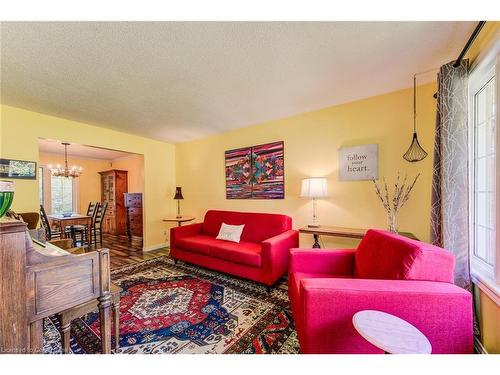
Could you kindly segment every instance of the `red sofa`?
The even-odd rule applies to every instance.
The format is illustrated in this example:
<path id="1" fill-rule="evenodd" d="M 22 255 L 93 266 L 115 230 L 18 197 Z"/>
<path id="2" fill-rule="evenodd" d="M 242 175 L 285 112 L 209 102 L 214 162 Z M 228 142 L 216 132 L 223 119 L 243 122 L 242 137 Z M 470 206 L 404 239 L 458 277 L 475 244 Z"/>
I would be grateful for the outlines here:
<path id="1" fill-rule="evenodd" d="M 181 260 L 201 266 L 259 282 L 271 286 L 287 272 L 290 248 L 298 247 L 298 232 L 292 229 L 292 220 L 289 216 L 276 214 L 255 213 L 209 210 L 206 214 L 203 222 L 179 227 L 172 228 L 170 236 L 170 256 L 176 260 Z M 245 224 L 241 237 L 240 244 L 216 239 L 223 222 L 232 225 L 238 225 Z"/>
<path id="2" fill-rule="evenodd" d="M 401 236 L 380 230 L 368 230 L 357 249 L 333 250 L 292 249 L 289 270 L 289 295 L 302 353 L 383 353 L 357 333 L 352 325 L 352 316 L 360 310 L 378 310 L 398 316 L 417 327 L 429 340 L 432 346 L 432 353 L 473 353 L 473 326 L 472 297 L 469 292 L 453 284 L 454 256 L 446 250 Z"/>

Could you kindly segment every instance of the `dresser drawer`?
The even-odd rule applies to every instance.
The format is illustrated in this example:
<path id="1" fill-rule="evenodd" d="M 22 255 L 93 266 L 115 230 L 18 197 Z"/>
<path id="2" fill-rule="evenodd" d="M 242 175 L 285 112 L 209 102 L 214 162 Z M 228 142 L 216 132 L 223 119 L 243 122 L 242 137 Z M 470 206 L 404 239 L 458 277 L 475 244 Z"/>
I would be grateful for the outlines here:
<path id="1" fill-rule="evenodd" d="M 130 217 L 130 225 L 138 225 L 142 226 L 143 224 L 143 222 L 142 217 Z"/>
<path id="2" fill-rule="evenodd" d="M 125 196 L 125 206 L 128 207 L 142 207 L 142 194 L 138 194 L 126 193 Z"/>
<path id="3" fill-rule="evenodd" d="M 142 216 L 142 208 L 133 207 L 129 207 L 128 210 L 130 217 L 135 216 Z"/>

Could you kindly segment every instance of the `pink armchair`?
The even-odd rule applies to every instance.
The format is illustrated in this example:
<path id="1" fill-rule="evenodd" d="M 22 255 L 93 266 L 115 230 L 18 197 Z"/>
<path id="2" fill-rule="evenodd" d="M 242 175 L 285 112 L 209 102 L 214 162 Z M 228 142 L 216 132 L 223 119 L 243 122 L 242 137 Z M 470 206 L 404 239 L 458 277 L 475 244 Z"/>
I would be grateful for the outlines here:
<path id="1" fill-rule="evenodd" d="M 292 249 L 289 270 L 289 295 L 302 353 L 383 353 L 357 333 L 352 324 L 352 317 L 357 311 L 369 309 L 383 311 L 404 319 L 422 331 L 430 341 L 433 353 L 473 353 L 472 294 L 453 284 L 454 255 L 443 249 L 381 230 L 369 230 L 356 250 L 332 250 Z"/>

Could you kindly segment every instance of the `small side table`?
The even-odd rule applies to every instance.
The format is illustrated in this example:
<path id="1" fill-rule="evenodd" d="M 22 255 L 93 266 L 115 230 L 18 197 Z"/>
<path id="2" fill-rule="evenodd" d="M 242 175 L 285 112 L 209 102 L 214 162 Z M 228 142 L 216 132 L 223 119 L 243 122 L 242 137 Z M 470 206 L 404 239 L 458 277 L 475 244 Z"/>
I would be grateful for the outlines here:
<path id="1" fill-rule="evenodd" d="M 333 226 L 322 225 L 318 227 L 312 227 L 306 226 L 299 229 L 300 233 L 312 234 L 314 239 L 313 248 L 320 248 L 319 239 L 320 235 L 346 238 L 357 239 L 362 239 L 366 233 L 367 229 L 355 228 L 349 228 Z M 398 232 L 398 234 L 407 237 L 411 239 L 418 240 L 416 236 L 411 233 L 407 232 Z"/>
<path id="2" fill-rule="evenodd" d="M 395 316 L 384 312 L 373 310 L 365 310 L 355 313 L 352 319 L 354 327 L 360 335 L 373 345 L 385 351 L 386 354 L 430 354 L 432 351 L 432 346 L 424 334 L 415 327 L 406 321 Z"/>
<path id="3" fill-rule="evenodd" d="M 180 217 L 172 216 L 173 217 L 168 217 L 163 219 L 164 222 L 177 222 L 178 224 L 178 226 L 181 226 L 183 222 L 184 223 L 192 221 L 196 218 L 194 217 L 183 217 L 185 216 Z"/>
<path id="4" fill-rule="evenodd" d="M 365 229 L 351 228 L 338 227 L 332 226 L 326 226 L 322 225 L 318 227 L 312 227 L 306 226 L 299 229 L 299 232 L 302 233 L 312 234 L 314 239 L 313 248 L 320 248 L 319 240 L 319 236 L 322 235 L 340 237 L 358 239 L 362 239 L 366 231 Z"/>

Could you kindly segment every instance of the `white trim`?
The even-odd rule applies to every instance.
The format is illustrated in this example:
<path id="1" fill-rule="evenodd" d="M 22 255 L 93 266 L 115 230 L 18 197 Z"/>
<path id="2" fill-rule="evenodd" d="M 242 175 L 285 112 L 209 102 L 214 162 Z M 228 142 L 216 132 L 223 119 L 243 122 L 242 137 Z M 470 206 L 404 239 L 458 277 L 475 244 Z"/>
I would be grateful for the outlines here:
<path id="1" fill-rule="evenodd" d="M 481 274 L 472 272 L 471 276 L 472 282 L 498 306 L 500 307 L 500 286 L 494 282 L 493 278 L 488 278 Z"/>
<path id="2" fill-rule="evenodd" d="M 167 247 L 168 249 L 169 245 L 169 242 L 165 242 L 167 243 L 162 243 L 150 246 L 144 247 L 143 247 L 142 251 L 145 252 L 153 251 L 154 250 L 161 249 Z"/>
<path id="3" fill-rule="evenodd" d="M 495 193 L 496 209 L 495 216 L 496 250 L 494 254 L 493 266 L 489 265 L 474 255 L 474 173 L 475 140 L 474 137 L 474 95 L 489 81 L 493 78 L 495 79 L 496 131 L 496 171 L 500 165 L 500 122 L 498 114 L 500 93 L 500 41 L 497 41 L 490 50 L 478 59 L 469 77 L 469 182 L 470 187 L 469 192 L 469 241 L 471 257 L 471 272 L 474 283 L 498 305 L 500 306 L 500 193 L 500 172 L 496 174 Z"/>
<path id="4" fill-rule="evenodd" d="M 495 94 L 496 96 L 495 100 L 496 122 L 495 128 L 496 128 L 496 178 L 496 246 L 496 252 L 494 261 L 495 267 L 494 274 L 495 272 L 495 280 L 498 286 L 500 283 L 500 174 L 499 170 L 500 166 L 500 117 L 498 114 L 500 107 L 500 40 L 496 44 L 497 48 L 496 49 L 496 75 L 495 80 L 496 90 Z"/>

